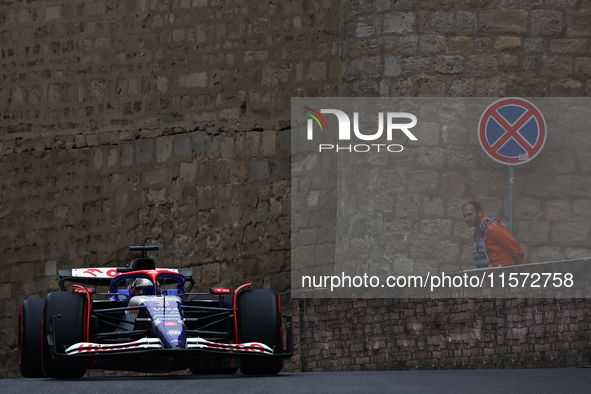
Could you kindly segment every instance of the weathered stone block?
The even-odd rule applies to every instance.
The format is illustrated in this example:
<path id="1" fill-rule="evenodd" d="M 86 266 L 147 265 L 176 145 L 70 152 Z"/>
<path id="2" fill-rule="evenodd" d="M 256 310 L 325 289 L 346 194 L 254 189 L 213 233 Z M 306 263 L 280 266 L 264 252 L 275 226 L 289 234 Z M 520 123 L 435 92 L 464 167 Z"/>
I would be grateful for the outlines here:
<path id="1" fill-rule="evenodd" d="M 476 14 L 467 11 L 463 11 L 459 10 L 456 14 L 456 33 L 463 35 L 471 35 L 475 33 L 477 29 L 477 18 Z"/>
<path id="2" fill-rule="evenodd" d="M 408 56 L 412 56 L 416 54 L 418 50 L 419 37 L 415 35 L 406 35 L 398 38 L 398 45 L 397 50 L 400 54 Z"/>
<path id="3" fill-rule="evenodd" d="M 573 62 L 572 58 L 563 56 L 552 56 L 544 59 L 542 63 L 541 69 L 541 73 L 547 75 L 567 75 L 572 73 L 572 68 Z"/>
<path id="4" fill-rule="evenodd" d="M 515 237 L 519 242 L 523 243 L 527 243 L 531 245 L 540 245 L 547 244 L 549 239 L 550 230 L 550 226 L 548 222 L 534 221 L 517 221 L 515 224 L 516 233 L 515 231 Z"/>
<path id="5" fill-rule="evenodd" d="M 559 6 L 564 8 L 575 7 L 578 2 L 578 0 L 545 0 L 545 3 L 551 6 Z"/>
<path id="6" fill-rule="evenodd" d="M 220 153 L 222 158 L 226 158 L 231 159 L 234 157 L 234 139 L 230 136 L 224 135 L 221 137 L 220 148 Z"/>
<path id="7" fill-rule="evenodd" d="M 476 84 L 476 88 L 478 96 L 487 97 L 493 97 L 506 96 L 507 88 L 507 83 L 506 78 L 502 77 L 496 77 L 491 79 L 479 80 Z"/>
<path id="8" fill-rule="evenodd" d="M 395 204 L 395 215 L 397 218 L 412 217 L 417 215 L 421 207 L 421 201 L 418 195 L 408 195 L 399 197 Z"/>
<path id="9" fill-rule="evenodd" d="M 434 77 L 422 77 L 414 79 L 414 83 L 415 91 L 417 97 L 439 97 L 444 96 L 445 92 L 445 82 L 438 78 Z"/>
<path id="10" fill-rule="evenodd" d="M 124 166 L 131 166 L 133 162 L 133 152 L 134 150 L 131 144 L 132 143 L 124 143 L 121 148 L 121 165 Z"/>
<path id="11" fill-rule="evenodd" d="M 358 22 L 355 31 L 355 36 L 361 38 L 369 37 L 373 35 L 375 28 L 373 24 L 366 24 L 362 22 Z"/>
<path id="12" fill-rule="evenodd" d="M 439 219 L 433 220 L 422 220 L 420 226 L 420 233 L 424 235 L 435 235 L 442 236 L 449 235 L 451 232 L 452 224 L 451 220 Z"/>
<path id="13" fill-rule="evenodd" d="M 527 24 L 528 12 L 524 10 L 512 10 L 508 11 L 496 11 L 480 12 L 480 27 L 483 32 L 497 34 L 522 34 L 527 32 Z"/>
<path id="14" fill-rule="evenodd" d="M 563 196 L 575 197 L 579 197 L 586 198 L 591 197 L 591 177 L 585 174 L 579 175 L 566 175 L 560 176 L 555 178 L 554 187 L 557 193 Z"/>
<path id="15" fill-rule="evenodd" d="M 160 137 L 156 139 L 156 158 L 158 163 L 163 163 L 167 161 L 171 155 L 173 142 L 173 136 L 163 136 L 165 137 Z"/>
<path id="16" fill-rule="evenodd" d="M 417 138 L 420 142 L 421 146 L 429 145 L 430 146 L 434 146 L 439 144 L 439 134 L 440 132 L 438 123 L 420 122 L 412 129 L 413 133 Z"/>
<path id="17" fill-rule="evenodd" d="M 269 176 L 269 159 L 265 158 L 261 160 L 256 159 L 252 157 L 250 164 L 250 171 L 252 176 L 257 180 L 267 179 Z"/>
<path id="18" fill-rule="evenodd" d="M 590 227 L 589 223 L 579 222 L 573 222 L 569 223 L 562 223 L 556 224 L 551 227 L 551 242 L 564 243 L 570 245 L 587 245 L 587 239 L 590 231 Z"/>
<path id="19" fill-rule="evenodd" d="M 575 200 L 573 203 L 573 214 L 575 217 L 579 217 L 579 216 L 587 218 L 591 218 L 591 200 Z"/>
<path id="20" fill-rule="evenodd" d="M 411 220 L 406 219 L 402 219 L 398 217 L 395 217 L 391 219 L 385 219 L 383 223 L 384 230 L 387 234 L 391 234 L 395 236 L 399 236 L 403 237 L 407 236 L 412 233 L 413 223 Z"/>
<path id="21" fill-rule="evenodd" d="M 150 203 L 155 204 L 161 204 L 165 203 L 166 199 L 166 190 L 168 189 L 149 189 L 146 193 L 146 198 Z"/>
<path id="22" fill-rule="evenodd" d="M 496 39 L 495 45 L 495 49 L 499 51 L 504 51 L 517 50 L 521 48 L 521 37 L 507 36 L 501 36 Z"/>
<path id="23" fill-rule="evenodd" d="M 314 245 L 318 243 L 317 241 L 318 235 L 318 229 L 316 228 L 310 228 L 306 229 L 301 229 L 297 235 L 296 234 L 297 238 L 296 245 L 300 246 L 307 245 Z"/>
<path id="24" fill-rule="evenodd" d="M 94 151 L 94 156 L 93 160 L 94 166 L 95 169 L 99 169 L 102 167 L 103 163 L 103 154 L 102 149 L 98 148 L 97 147 Z"/>
<path id="25" fill-rule="evenodd" d="M 573 53 L 583 53 L 587 51 L 588 45 L 588 40 L 582 39 L 554 39 L 550 41 L 550 48 L 551 52 L 556 53 L 568 54 Z"/>
<path id="26" fill-rule="evenodd" d="M 0 285 L 0 300 L 5 300 L 11 298 L 11 284 L 9 283 L 4 284 Z"/>
<path id="27" fill-rule="evenodd" d="M 477 158 L 477 153 L 480 153 L 480 148 L 475 147 L 457 146 L 447 147 L 447 161 L 448 165 L 453 166 L 458 166 L 467 167 L 471 168 L 475 166 Z"/>
<path id="28" fill-rule="evenodd" d="M 559 79 L 551 82 L 550 89 L 550 93 L 552 97 L 582 97 L 584 94 L 584 84 L 578 80 L 570 79 Z"/>
<path id="29" fill-rule="evenodd" d="M 548 84 L 545 79 L 537 78 L 531 78 L 513 77 L 510 81 L 507 88 L 509 96 L 510 95 L 518 97 L 543 97 L 547 96 L 548 92 Z"/>
<path id="30" fill-rule="evenodd" d="M 531 21 L 531 31 L 532 33 L 546 36 L 557 35 L 561 33 L 565 27 L 565 19 L 563 11 L 551 10 L 533 10 L 530 15 Z"/>
<path id="31" fill-rule="evenodd" d="M 447 40 L 448 45 L 447 49 L 451 52 L 461 52 L 468 53 L 473 51 L 474 47 L 474 42 L 473 38 L 465 36 L 455 36 L 453 37 L 448 37 Z"/>
<path id="32" fill-rule="evenodd" d="M 428 198 L 424 198 L 423 205 L 423 212 L 425 216 L 430 217 L 440 217 L 444 215 L 444 209 L 442 200 L 438 197 L 430 199 Z"/>
<path id="33" fill-rule="evenodd" d="M 412 12 L 400 12 L 398 13 L 390 14 L 385 16 L 383 24 L 383 30 L 385 34 L 398 34 L 400 35 L 414 33 L 417 25 L 417 17 L 416 13 Z"/>
<path id="34" fill-rule="evenodd" d="M 207 72 L 197 72 L 191 74 L 179 76 L 179 87 L 184 88 L 194 88 L 198 87 L 203 88 L 207 86 Z"/>
<path id="35" fill-rule="evenodd" d="M 537 196 L 546 196 L 554 190 L 554 181 L 548 179 L 547 175 L 532 175 L 526 177 L 526 189 L 530 195 Z"/>
<path id="36" fill-rule="evenodd" d="M 545 204 L 544 209 L 544 213 L 545 217 L 549 220 L 568 220 L 570 217 L 570 204 L 569 200 L 548 200 Z"/>
<path id="37" fill-rule="evenodd" d="M 401 68 L 400 57 L 390 56 L 386 56 L 384 62 L 384 75 L 388 77 L 397 77 L 401 75 Z"/>
<path id="38" fill-rule="evenodd" d="M 446 156 L 444 148 L 435 147 L 430 147 L 426 148 L 421 148 L 417 156 L 417 161 L 419 165 L 430 167 L 439 167 L 445 164 Z"/>
<path id="39" fill-rule="evenodd" d="M 429 257 L 433 256 L 434 248 L 434 244 L 428 240 L 422 239 L 417 239 L 419 240 L 414 240 L 410 242 L 409 251 L 411 255 L 416 256 L 425 257 Z M 414 266 L 414 261 L 413 264 Z"/>
<path id="40" fill-rule="evenodd" d="M 187 183 L 192 184 L 196 181 L 198 172 L 198 163 L 195 161 L 190 163 L 186 163 L 184 162 L 180 163 L 179 178 L 182 183 Z"/>
<path id="41" fill-rule="evenodd" d="M 107 166 L 110 167 L 115 167 L 117 163 L 118 156 L 118 152 L 117 148 L 113 148 L 109 150 L 107 157 Z"/>
<path id="42" fill-rule="evenodd" d="M 442 191 L 444 196 L 451 195 L 463 195 L 466 188 L 466 179 L 461 173 L 457 172 L 444 172 L 442 176 Z"/>
<path id="43" fill-rule="evenodd" d="M 378 189 L 380 192 L 384 192 L 388 194 L 396 195 L 404 191 L 406 182 L 406 178 L 404 174 L 400 171 L 394 170 L 386 170 L 378 172 L 377 181 Z"/>
<path id="44" fill-rule="evenodd" d="M 583 8 L 575 11 L 568 11 L 567 16 L 568 20 L 566 32 L 567 32 L 567 36 L 591 36 L 591 9 L 587 8 Z"/>
<path id="45" fill-rule="evenodd" d="M 436 260 L 439 264 L 446 263 L 457 263 L 460 258 L 460 248 L 458 244 L 450 241 L 442 241 L 437 244 L 435 251 L 435 256 Z"/>
<path id="46" fill-rule="evenodd" d="M 240 109 L 238 108 L 227 108 L 220 111 L 219 115 L 220 119 L 238 119 L 240 115 Z"/>
<path id="47" fill-rule="evenodd" d="M 210 283 L 214 285 L 218 284 L 220 280 L 220 269 L 221 263 L 212 263 L 206 265 L 202 267 L 201 272 L 201 276 L 200 281 L 206 283 Z"/>
<path id="48" fill-rule="evenodd" d="M 590 258 L 591 256 L 591 250 L 586 248 L 576 247 L 568 247 L 565 251 L 565 255 L 566 259 L 577 259 Z"/>
<path id="49" fill-rule="evenodd" d="M 544 52 L 548 45 L 548 40 L 543 38 L 525 38 L 524 41 L 524 49 L 528 52 Z"/>
<path id="50" fill-rule="evenodd" d="M 275 130 L 265 130 L 262 134 L 262 144 L 261 148 L 263 155 L 267 156 L 268 155 L 274 155 L 276 151 L 276 134 Z"/>
<path id="51" fill-rule="evenodd" d="M 461 73 L 464 69 L 464 60 L 463 56 L 439 56 L 435 58 L 433 66 L 433 71 L 444 74 L 454 74 Z"/>
<path id="52" fill-rule="evenodd" d="M 45 276 L 52 276 L 57 274 L 57 262 L 54 260 L 50 260 L 45 263 Z"/>
<path id="53" fill-rule="evenodd" d="M 574 70 L 574 74 L 577 76 L 582 76 L 587 77 L 591 76 L 591 57 L 578 57 L 575 59 Z"/>
<path id="54" fill-rule="evenodd" d="M 444 36 L 424 36 L 420 38 L 419 47 L 422 53 L 429 55 L 439 53 L 445 52 L 446 48 L 446 42 Z"/>
<path id="55" fill-rule="evenodd" d="M 289 171 L 289 160 L 287 159 L 272 159 L 270 164 L 271 174 L 287 174 Z"/>
<path id="56" fill-rule="evenodd" d="M 162 168 L 144 172 L 144 182 L 148 184 L 154 184 L 170 182 L 170 178 L 168 175 L 168 167 Z"/>
<path id="57" fill-rule="evenodd" d="M 492 45 L 492 40 L 491 38 L 483 37 L 478 37 L 474 38 L 474 44 L 476 51 L 476 52 L 483 53 L 491 53 L 493 48 Z"/>
<path id="58" fill-rule="evenodd" d="M 446 12 L 439 11 L 431 13 L 431 27 L 435 32 L 444 34 L 449 32 L 453 30 L 454 24 L 454 14 L 451 12 Z"/>
<path id="59" fill-rule="evenodd" d="M 436 190 L 438 180 L 438 176 L 437 172 L 431 171 L 421 170 L 411 171 L 411 173 L 408 182 L 407 190 L 412 193 L 422 193 Z"/>
<path id="60" fill-rule="evenodd" d="M 560 247 L 550 246 L 541 246 L 539 247 L 531 247 L 529 254 L 525 257 L 529 263 L 545 262 L 558 261 L 562 260 L 565 258 L 564 254 L 560 252 Z"/>
<path id="61" fill-rule="evenodd" d="M 49 21 L 59 19 L 61 16 L 61 6 L 50 6 L 45 8 L 45 21 Z M 22 23 L 20 19 L 20 13 L 19 16 L 19 22 Z"/>
<path id="62" fill-rule="evenodd" d="M 453 97 L 469 97 L 473 95 L 474 85 L 474 81 L 471 79 L 460 79 L 453 81 L 448 91 L 448 96 Z"/>
<path id="63" fill-rule="evenodd" d="M 245 136 L 244 145 L 244 153 L 246 157 L 255 156 L 255 157 L 259 155 L 260 143 L 261 137 L 261 133 L 257 132 L 247 132 Z"/>
<path id="64" fill-rule="evenodd" d="M 324 62 L 314 61 L 315 62 L 311 62 L 308 71 L 306 78 L 309 80 L 318 81 L 326 80 L 326 72 L 327 70 L 326 65 Z"/>
<path id="65" fill-rule="evenodd" d="M 497 72 L 498 68 L 498 61 L 496 56 L 492 55 L 478 55 L 474 56 L 469 56 L 467 62 L 467 66 L 466 68 L 469 73 L 478 75 L 483 74 L 492 74 Z"/>
<path id="66" fill-rule="evenodd" d="M 430 59 L 427 57 L 408 57 L 403 59 L 402 66 L 402 74 L 406 76 L 419 74 L 423 74 L 428 72 L 429 68 Z"/>
<path id="67" fill-rule="evenodd" d="M 191 133 L 193 140 L 193 148 L 197 157 L 202 157 L 205 152 L 205 133 L 201 131 L 197 131 L 192 133 Z M 168 148 L 169 150 L 168 156 L 170 156 L 170 148 Z"/>
<path id="68" fill-rule="evenodd" d="M 190 144 L 189 135 L 187 134 L 177 134 L 174 138 L 174 149 L 175 155 L 179 157 L 183 157 L 191 155 L 192 149 Z"/>
<path id="69" fill-rule="evenodd" d="M 474 229 L 467 226 L 462 216 L 462 206 L 466 203 L 465 199 L 454 199 L 449 202 L 447 209 L 447 216 L 454 221 L 453 228 L 453 235 L 472 245 L 472 242 L 474 233 Z"/>
<path id="70" fill-rule="evenodd" d="M 135 141 L 136 164 L 150 164 L 152 161 L 153 147 L 153 143 L 152 139 L 140 139 Z"/>

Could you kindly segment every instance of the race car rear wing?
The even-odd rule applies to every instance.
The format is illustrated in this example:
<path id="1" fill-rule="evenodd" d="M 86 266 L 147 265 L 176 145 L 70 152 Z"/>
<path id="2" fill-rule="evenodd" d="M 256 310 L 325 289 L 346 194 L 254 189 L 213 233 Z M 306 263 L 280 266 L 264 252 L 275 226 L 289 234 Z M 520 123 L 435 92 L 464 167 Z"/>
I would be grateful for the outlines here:
<path id="1" fill-rule="evenodd" d="M 73 269 L 59 270 L 59 286 L 62 291 L 66 291 L 65 283 L 68 282 L 92 286 L 108 286 L 113 278 L 121 274 L 136 271 L 137 269 L 125 267 L 103 267 L 99 268 L 89 268 Z M 193 274 L 191 270 L 181 269 L 157 268 L 156 271 L 162 271 L 178 273 L 184 276 L 189 282 L 193 281 Z"/>

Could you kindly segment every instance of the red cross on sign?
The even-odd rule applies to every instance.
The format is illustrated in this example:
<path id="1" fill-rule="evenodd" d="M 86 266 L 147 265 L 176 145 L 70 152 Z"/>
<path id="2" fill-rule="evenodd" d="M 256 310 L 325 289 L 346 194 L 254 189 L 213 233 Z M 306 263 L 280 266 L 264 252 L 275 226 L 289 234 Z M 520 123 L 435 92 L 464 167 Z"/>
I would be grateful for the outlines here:
<path id="1" fill-rule="evenodd" d="M 520 98 L 505 98 L 492 103 L 483 113 L 478 124 L 478 133 L 480 144 L 489 157 L 502 164 L 509 165 L 516 165 L 523 164 L 533 159 L 541 150 L 544 146 L 547 134 L 546 122 L 541 112 L 535 105 L 528 101 Z"/>

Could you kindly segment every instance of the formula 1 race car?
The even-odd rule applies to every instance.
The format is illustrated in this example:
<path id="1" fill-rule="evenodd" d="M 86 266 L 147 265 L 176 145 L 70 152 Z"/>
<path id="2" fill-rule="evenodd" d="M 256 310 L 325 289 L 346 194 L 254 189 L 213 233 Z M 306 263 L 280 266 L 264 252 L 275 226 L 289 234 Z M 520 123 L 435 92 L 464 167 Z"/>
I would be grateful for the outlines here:
<path id="1" fill-rule="evenodd" d="M 131 246 L 130 251 L 140 251 L 142 255 L 125 268 L 99 268 L 59 270 L 59 286 L 62 291 L 49 293 L 45 299 L 28 299 L 21 304 L 18 322 L 18 360 L 22 377 L 49 377 L 61 379 L 81 378 L 88 369 L 99 369 L 147 372 L 168 372 L 188 369 L 195 374 L 235 373 L 239 368 L 244 375 L 278 374 L 282 369 L 284 360 L 293 356 L 292 316 L 281 315 L 280 297 L 271 289 L 249 289 L 250 284 L 241 285 L 232 293 L 230 288 L 212 288 L 206 293 L 191 293 L 194 283 L 191 270 L 173 269 L 157 269 L 154 260 L 147 257 L 146 251 L 158 250 L 158 246 Z M 282 317 L 286 320 L 286 342 L 284 347 Z M 108 286 L 107 292 L 100 293 L 95 289 L 99 286 Z"/>

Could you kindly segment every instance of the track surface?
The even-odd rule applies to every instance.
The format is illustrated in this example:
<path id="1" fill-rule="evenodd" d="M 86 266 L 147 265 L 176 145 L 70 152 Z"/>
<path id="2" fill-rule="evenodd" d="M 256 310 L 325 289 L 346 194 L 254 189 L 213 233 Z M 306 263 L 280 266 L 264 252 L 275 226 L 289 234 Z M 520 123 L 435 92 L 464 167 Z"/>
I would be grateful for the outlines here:
<path id="1" fill-rule="evenodd" d="M 526 394 L 564 393 L 571 394 L 591 394 L 591 368 L 565 368 L 560 369 L 496 370 L 408 371 L 289 373 L 266 377 L 247 377 L 239 374 L 227 376 L 187 376 L 119 377 L 85 378 L 78 380 L 61 381 L 48 379 L 9 379 L 0 381 L 0 393 L 15 393 L 24 394 L 35 393 L 54 394 L 85 393 L 118 394 L 191 392 L 206 393 L 316 393 L 320 394 L 335 393 L 371 393 L 375 392 L 425 394 L 441 393 L 445 394 L 470 393 L 486 394 L 491 393 L 509 394 L 513 393 Z"/>

